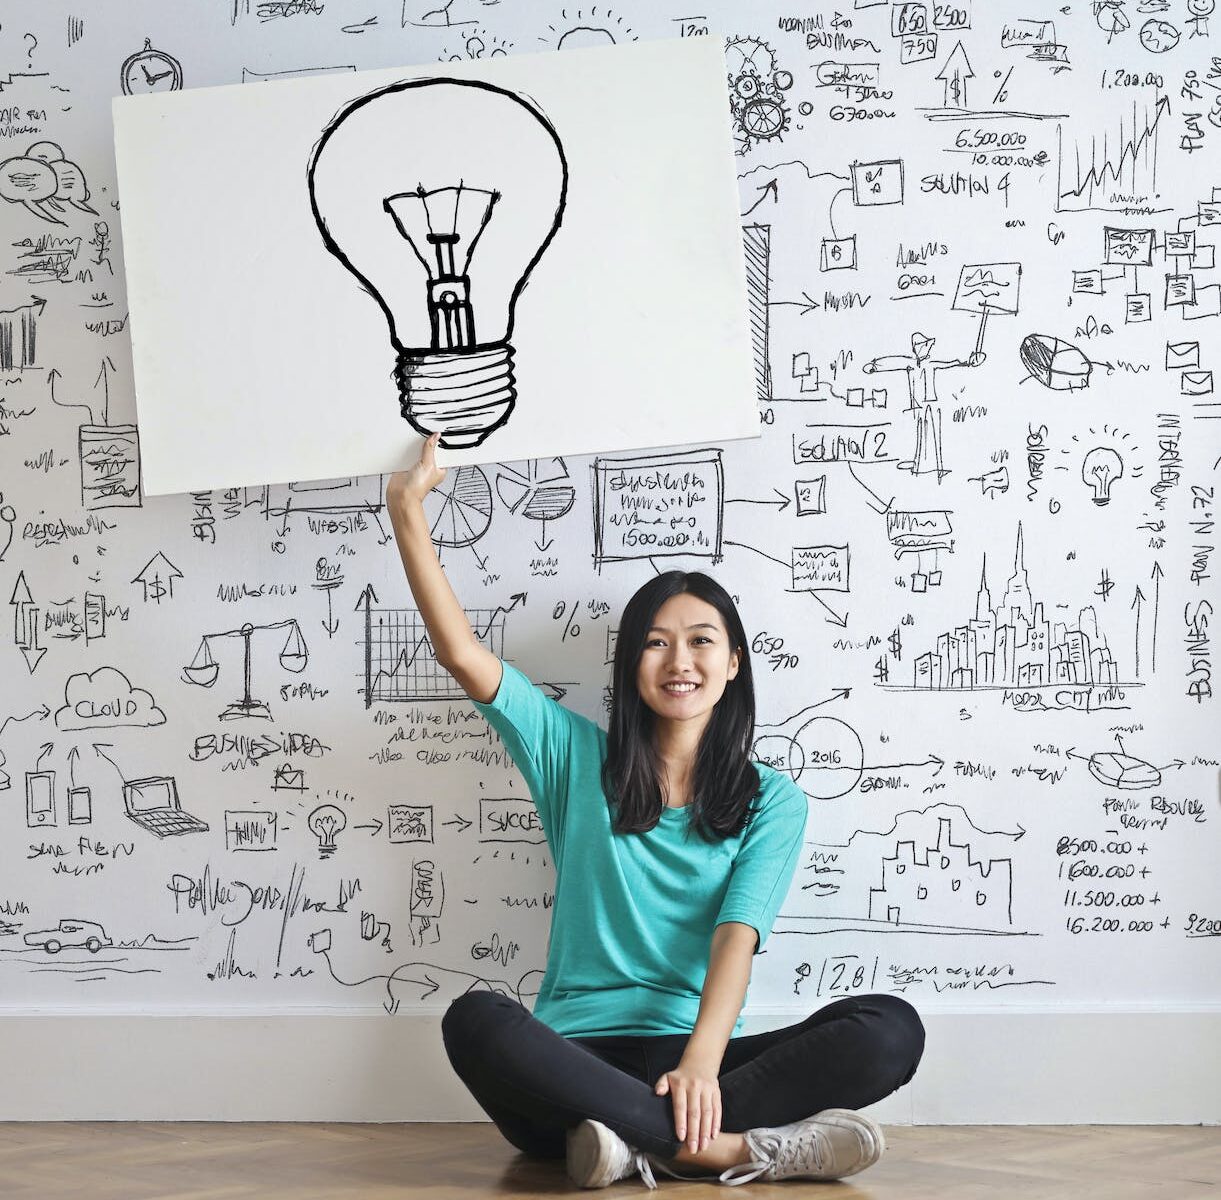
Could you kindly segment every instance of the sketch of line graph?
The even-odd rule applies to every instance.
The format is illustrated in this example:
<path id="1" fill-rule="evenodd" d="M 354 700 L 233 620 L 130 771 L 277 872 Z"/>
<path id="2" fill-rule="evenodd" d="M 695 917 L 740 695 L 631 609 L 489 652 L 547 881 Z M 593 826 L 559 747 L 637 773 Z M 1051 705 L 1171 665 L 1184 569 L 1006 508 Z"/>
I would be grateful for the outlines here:
<path id="1" fill-rule="evenodd" d="M 1134 101 L 1130 109 L 1117 114 L 1111 126 L 1099 132 L 1066 140 L 1062 126 L 1058 135 L 1059 162 L 1056 206 L 1058 211 L 1121 211 L 1136 205 L 1149 205 L 1157 196 L 1157 167 L 1159 128 L 1169 109 L 1169 98 L 1161 96 L 1151 103 Z"/>
<path id="2" fill-rule="evenodd" d="M 366 597 L 364 647 L 364 692 L 366 709 L 375 702 L 390 703 L 430 700 L 458 700 L 466 698 L 466 692 L 450 674 L 438 665 L 431 640 L 418 609 L 376 607 Z M 490 651 L 503 658 L 504 609 L 465 609 L 466 615 L 479 641 Z"/>

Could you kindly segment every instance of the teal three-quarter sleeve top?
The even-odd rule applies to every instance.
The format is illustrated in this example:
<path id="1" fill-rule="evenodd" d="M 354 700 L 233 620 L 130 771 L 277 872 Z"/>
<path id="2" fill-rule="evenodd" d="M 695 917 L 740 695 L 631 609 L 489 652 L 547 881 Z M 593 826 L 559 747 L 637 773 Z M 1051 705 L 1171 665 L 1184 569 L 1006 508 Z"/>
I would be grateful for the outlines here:
<path id="1" fill-rule="evenodd" d="M 532 1012 L 564 1037 L 688 1034 L 694 1029 L 716 924 L 731 920 L 754 926 L 761 950 L 795 875 L 807 817 L 807 797 L 790 777 L 756 761 L 762 788 L 757 811 L 740 834 L 711 844 L 688 827 L 689 808 L 662 808 L 658 825 L 645 833 L 615 834 L 600 775 L 607 750 L 606 730 L 545 695 L 518 669 L 503 661 L 502 681 L 491 703 L 471 702 L 498 733 L 525 780 L 538 811 L 556 869 L 555 898 L 545 974 Z M 739 1014 L 731 1036 L 740 1035 L 744 1019 Z"/>

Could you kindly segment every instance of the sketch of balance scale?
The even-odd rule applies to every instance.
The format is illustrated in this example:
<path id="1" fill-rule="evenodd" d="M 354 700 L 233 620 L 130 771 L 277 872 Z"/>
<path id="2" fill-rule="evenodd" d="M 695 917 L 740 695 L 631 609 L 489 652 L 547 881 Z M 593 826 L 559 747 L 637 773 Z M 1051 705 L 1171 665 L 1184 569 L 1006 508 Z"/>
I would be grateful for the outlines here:
<path id="1" fill-rule="evenodd" d="M 219 666 L 211 654 L 210 643 L 212 639 L 240 636 L 244 639 L 244 698 L 230 704 L 218 715 L 220 720 L 228 720 L 254 717 L 271 718 L 269 706 L 263 701 L 254 699 L 251 694 L 251 639 L 256 630 L 265 631 L 288 627 L 289 633 L 279 657 L 281 667 L 296 674 L 303 671 L 308 661 L 308 652 L 297 622 L 293 619 L 256 627 L 248 622 L 238 629 L 204 635 L 192 663 L 183 669 L 183 677 L 186 682 L 205 687 L 213 686 L 219 674 Z"/>

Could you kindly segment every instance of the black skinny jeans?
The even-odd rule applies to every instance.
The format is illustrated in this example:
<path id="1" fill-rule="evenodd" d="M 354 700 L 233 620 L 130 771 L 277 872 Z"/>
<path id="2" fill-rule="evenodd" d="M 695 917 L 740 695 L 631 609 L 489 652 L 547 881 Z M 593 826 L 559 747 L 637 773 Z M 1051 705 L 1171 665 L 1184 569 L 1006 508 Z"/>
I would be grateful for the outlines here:
<path id="1" fill-rule="evenodd" d="M 653 1093 L 656 1082 L 679 1062 L 689 1035 L 566 1037 L 549 1028 L 513 997 L 485 990 L 472 990 L 453 1000 L 442 1019 L 442 1036 L 451 1065 L 510 1144 L 533 1157 L 562 1158 L 566 1156 L 566 1131 L 588 1117 L 601 1121 L 632 1146 L 665 1159 L 673 1158 L 685 1144 L 675 1136 L 672 1096 Z M 913 1077 L 924 1048 L 924 1027 L 914 1008 L 901 998 L 883 993 L 841 998 L 819 1009 L 797 1025 L 729 1039 L 718 1075 L 722 1102 L 722 1131 L 732 1132 L 791 1123 L 830 1107 L 860 1109 L 890 1094 Z"/>

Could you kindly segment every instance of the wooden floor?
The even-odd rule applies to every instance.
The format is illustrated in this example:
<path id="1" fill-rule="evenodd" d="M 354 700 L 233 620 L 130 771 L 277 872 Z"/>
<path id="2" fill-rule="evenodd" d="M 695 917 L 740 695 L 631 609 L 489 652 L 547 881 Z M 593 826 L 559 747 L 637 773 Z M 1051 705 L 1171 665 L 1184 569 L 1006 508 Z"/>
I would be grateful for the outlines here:
<path id="1" fill-rule="evenodd" d="M 333 1200 L 426 1197 L 432 1200 L 501 1196 L 603 1195 L 609 1200 L 650 1194 L 638 1177 L 595 1193 L 572 1187 L 560 1162 L 537 1162 L 518 1154 L 490 1124 L 90 1123 L 0 1123 L 0 1196 L 57 1200 L 77 1196 L 98 1200 Z M 725 1186 L 659 1177 L 659 1187 L 689 1200 L 810 1195 L 837 1200 L 995 1200 L 1191 1200 L 1197 1196 L 1221 1200 L 1221 1129 L 1210 1127 L 1128 1126 L 978 1126 L 970 1127 L 887 1127 L 888 1150 L 878 1165 L 836 1184 L 791 1180 L 780 1183 Z"/>

